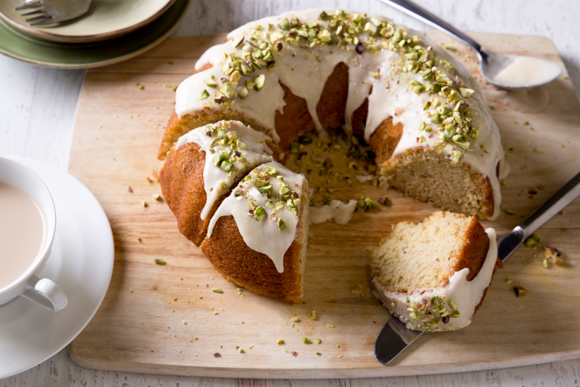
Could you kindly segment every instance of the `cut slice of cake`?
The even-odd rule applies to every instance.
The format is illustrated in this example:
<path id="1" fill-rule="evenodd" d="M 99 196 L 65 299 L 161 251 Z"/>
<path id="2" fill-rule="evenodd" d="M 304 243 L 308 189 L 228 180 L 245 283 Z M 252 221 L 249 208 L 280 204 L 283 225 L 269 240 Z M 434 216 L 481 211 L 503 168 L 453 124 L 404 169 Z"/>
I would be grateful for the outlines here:
<path id="1" fill-rule="evenodd" d="M 411 329 L 419 331 L 444 331 L 461 329 L 469 325 L 475 312 L 481 303 L 490 284 L 497 258 L 497 245 L 495 232 L 492 228 L 484 229 L 476 218 L 448 212 L 436 212 L 420 223 L 404 222 L 398 223 L 390 234 L 373 254 L 370 263 L 375 288 L 374 293 L 390 311 Z"/>
<path id="2" fill-rule="evenodd" d="M 201 245 L 201 249 L 217 270 L 229 280 L 256 293 L 290 302 L 301 302 L 303 290 L 303 276 L 306 259 L 306 251 L 309 223 L 308 184 L 303 175 L 295 173 L 278 163 L 272 162 L 257 167 L 239 183 L 229 196 L 220 205 L 210 222 L 207 237 Z"/>
<path id="3" fill-rule="evenodd" d="M 273 160 L 278 156 L 277 145 L 273 143 L 269 137 L 237 121 L 219 121 L 193 130 L 179 138 L 169 153 L 160 174 L 161 186 L 164 197 L 177 219 L 180 232 L 199 247 L 205 235 L 208 223 L 220 202 L 228 194 L 234 186 L 256 166 Z"/>

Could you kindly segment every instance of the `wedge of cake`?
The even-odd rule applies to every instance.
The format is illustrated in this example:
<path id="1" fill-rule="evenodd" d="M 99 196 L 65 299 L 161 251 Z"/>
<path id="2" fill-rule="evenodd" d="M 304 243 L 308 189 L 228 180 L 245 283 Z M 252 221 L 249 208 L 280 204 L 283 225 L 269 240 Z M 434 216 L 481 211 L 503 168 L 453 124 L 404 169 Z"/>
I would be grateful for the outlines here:
<path id="1" fill-rule="evenodd" d="M 390 234 L 373 254 L 370 263 L 373 277 L 374 293 L 394 316 L 398 317 L 410 329 L 421 331 L 444 331 L 461 329 L 469 325 L 484 297 L 491 280 L 497 259 L 497 245 L 495 232 L 492 228 L 484 229 L 476 218 L 449 212 L 436 212 L 420 223 L 404 222 L 398 223 Z"/>
<path id="2" fill-rule="evenodd" d="M 241 181 L 227 198 L 222 202 L 210 221 L 207 236 L 201 245 L 201 249 L 213 265 L 224 277 L 240 286 L 259 294 L 277 298 L 290 302 L 301 302 L 303 293 L 303 276 L 306 259 L 306 249 L 309 224 L 308 183 L 302 174 L 296 174 L 275 161 L 257 167 Z"/>

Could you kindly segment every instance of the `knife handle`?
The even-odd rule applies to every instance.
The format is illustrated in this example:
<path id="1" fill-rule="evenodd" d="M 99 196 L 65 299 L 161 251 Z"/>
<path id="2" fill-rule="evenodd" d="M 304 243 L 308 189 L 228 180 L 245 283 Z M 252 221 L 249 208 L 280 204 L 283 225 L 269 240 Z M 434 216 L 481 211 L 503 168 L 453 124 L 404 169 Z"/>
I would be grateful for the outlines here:
<path id="1" fill-rule="evenodd" d="M 519 225 L 524 231 L 524 240 L 529 237 L 549 220 L 571 203 L 580 195 L 580 173 L 578 173 L 567 183 L 543 204 L 537 209 L 526 219 Z"/>

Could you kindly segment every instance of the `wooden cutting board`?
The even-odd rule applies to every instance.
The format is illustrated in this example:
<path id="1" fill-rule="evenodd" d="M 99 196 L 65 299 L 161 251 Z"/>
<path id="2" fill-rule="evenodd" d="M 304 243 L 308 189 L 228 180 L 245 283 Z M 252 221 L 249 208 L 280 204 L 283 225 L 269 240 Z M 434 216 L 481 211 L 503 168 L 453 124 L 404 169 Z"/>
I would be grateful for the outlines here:
<path id="1" fill-rule="evenodd" d="M 398 194 L 393 189 L 375 188 L 368 183 L 358 186 L 353 198 L 388 196 L 394 204 L 367 213 L 357 212 L 345 227 L 329 223 L 311 227 L 306 272 L 306 303 L 293 306 L 238 289 L 216 272 L 198 249 L 178 233 L 175 219 L 165 203 L 152 197 L 161 192 L 158 182 L 146 180 L 162 165 L 155 156 L 176 96 L 172 88 L 193 72 L 195 62 L 209 46 L 223 41 L 225 35 L 171 39 L 150 52 L 124 63 L 88 71 L 80 96 L 69 170 L 95 193 L 109 217 L 115 240 L 115 263 L 112 281 L 104 302 L 93 320 L 71 345 L 69 354 L 76 363 L 89 368 L 151 373 L 223 377 L 279 378 L 343 378 L 426 374 L 502 368 L 580 357 L 580 241 L 580 202 L 574 203 L 538 232 L 542 245 L 535 250 L 522 246 L 495 275 L 485 301 L 470 327 L 460 331 L 425 335 L 392 366 L 381 366 L 374 358 L 374 340 L 390 315 L 369 292 L 368 249 L 375 249 L 394 223 L 404 220 L 418 221 L 433 212 L 434 208 Z M 485 85 L 485 92 L 500 130 L 512 171 L 502 188 L 504 212 L 497 221 L 484 223 L 501 233 L 510 230 L 580 170 L 580 108 L 570 80 L 565 75 L 547 86 L 527 92 L 504 92 Z M 474 38 L 495 52 L 535 55 L 563 65 L 553 42 L 543 37 L 473 33 Z M 457 50 L 453 53 L 478 76 L 477 62 L 472 52 L 438 33 L 429 32 L 436 42 L 452 43 Z M 561 249 L 567 266 L 542 268 L 543 244 Z M 530 290 L 524 298 L 516 298 L 513 288 L 516 284 Z M 322 343 L 304 344 L 301 338 L 320 339 Z M 154 259 L 165 259 L 166 266 L 155 265 Z M 212 288 L 222 288 L 223 293 L 212 292 Z"/>

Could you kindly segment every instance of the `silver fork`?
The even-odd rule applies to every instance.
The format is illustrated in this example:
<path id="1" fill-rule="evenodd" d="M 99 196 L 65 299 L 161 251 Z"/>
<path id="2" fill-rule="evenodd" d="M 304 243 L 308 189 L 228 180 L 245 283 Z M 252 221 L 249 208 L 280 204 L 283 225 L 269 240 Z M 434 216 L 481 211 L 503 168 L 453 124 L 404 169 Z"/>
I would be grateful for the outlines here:
<path id="1" fill-rule="evenodd" d="M 76 18 L 86 13 L 89 9 L 92 0 L 34 0 L 26 2 L 21 6 L 15 8 L 16 11 L 27 10 L 32 10 L 32 11 L 21 15 L 24 16 L 30 16 L 30 18 L 24 20 L 32 24 L 30 26 L 45 25 L 62 22 Z"/>
<path id="2" fill-rule="evenodd" d="M 580 173 L 578 173 L 567 183 L 519 225 L 514 228 L 511 232 L 497 236 L 498 248 L 498 257 L 503 262 L 527 239 L 537 230 L 549 220 L 576 199 L 580 194 Z M 391 317 L 379 334 L 375 344 L 375 357 L 381 363 L 387 365 L 392 362 L 395 358 L 421 336 L 425 333 L 411 330 L 406 328 L 406 326 L 395 317 Z"/>

